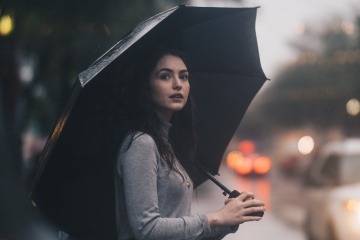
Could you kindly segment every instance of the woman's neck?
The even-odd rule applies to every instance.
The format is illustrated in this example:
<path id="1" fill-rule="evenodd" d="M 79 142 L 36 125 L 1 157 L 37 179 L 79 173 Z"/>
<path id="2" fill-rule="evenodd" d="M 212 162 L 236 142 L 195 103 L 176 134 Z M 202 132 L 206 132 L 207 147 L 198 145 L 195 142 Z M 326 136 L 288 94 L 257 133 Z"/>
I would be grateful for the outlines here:
<path id="1" fill-rule="evenodd" d="M 165 122 L 170 123 L 170 122 L 172 115 L 172 111 L 171 113 L 169 112 L 162 112 L 156 111 L 160 119 L 160 120 Z"/>

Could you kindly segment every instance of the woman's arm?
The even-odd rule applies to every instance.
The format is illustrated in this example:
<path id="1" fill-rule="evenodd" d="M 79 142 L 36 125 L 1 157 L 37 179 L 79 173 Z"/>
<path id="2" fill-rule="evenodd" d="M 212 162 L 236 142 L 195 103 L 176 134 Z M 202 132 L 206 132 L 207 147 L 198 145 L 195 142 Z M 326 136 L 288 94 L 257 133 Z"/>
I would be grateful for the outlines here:
<path id="1" fill-rule="evenodd" d="M 117 169 L 123 180 L 124 186 L 124 192 L 127 212 L 129 219 L 131 229 L 137 239 L 201 239 L 210 233 L 210 228 L 208 222 L 207 216 L 204 214 L 175 218 L 165 218 L 161 216 L 158 203 L 157 184 L 158 163 L 159 155 L 153 140 L 149 135 L 144 134 L 137 137 L 135 137 L 129 149 L 120 156 Z"/>
<path id="2" fill-rule="evenodd" d="M 260 201 L 252 199 L 254 197 L 249 193 L 243 193 L 238 197 L 230 201 L 221 209 L 217 211 L 205 214 L 199 214 L 175 218 L 165 218 L 161 216 L 158 203 L 158 193 L 157 185 L 159 162 L 158 164 L 159 154 L 154 141 L 149 135 L 143 134 L 134 139 L 129 149 L 120 156 L 118 163 L 118 174 L 122 177 L 124 185 L 124 191 L 127 213 L 132 231 L 137 239 L 200 239 L 213 236 L 222 237 L 229 233 L 237 231 L 237 227 L 231 227 L 247 221 L 261 220 L 261 217 L 249 217 L 245 215 L 251 212 L 261 211 L 265 210 L 263 205 Z"/>

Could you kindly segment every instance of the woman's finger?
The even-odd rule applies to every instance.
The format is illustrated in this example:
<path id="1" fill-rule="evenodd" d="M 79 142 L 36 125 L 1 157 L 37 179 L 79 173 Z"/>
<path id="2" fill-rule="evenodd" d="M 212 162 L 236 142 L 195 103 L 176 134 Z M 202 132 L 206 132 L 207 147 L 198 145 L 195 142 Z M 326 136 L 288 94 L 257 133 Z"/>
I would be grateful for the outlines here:
<path id="1" fill-rule="evenodd" d="M 242 201 L 244 202 L 244 201 L 248 199 L 248 198 L 253 199 L 255 198 L 253 193 L 249 192 L 242 192 L 237 198 Z"/>
<path id="2" fill-rule="evenodd" d="M 246 216 L 252 213 L 257 212 L 266 211 L 265 207 L 264 206 L 260 206 L 258 207 L 254 207 L 246 208 L 243 210 L 243 214 Z M 261 219 L 263 217 L 255 216 L 250 216 L 252 217 L 256 217 Z"/>
<path id="3" fill-rule="evenodd" d="M 226 199 L 224 203 L 225 205 L 234 200 L 234 198 L 230 198 Z"/>
<path id="4" fill-rule="evenodd" d="M 246 202 L 246 201 L 254 199 L 255 198 L 249 197 L 243 201 Z"/>
<path id="5" fill-rule="evenodd" d="M 257 199 L 252 199 L 250 200 L 249 200 L 245 202 L 244 201 L 244 205 L 245 207 L 258 206 L 264 206 L 264 203 L 261 201 Z"/>

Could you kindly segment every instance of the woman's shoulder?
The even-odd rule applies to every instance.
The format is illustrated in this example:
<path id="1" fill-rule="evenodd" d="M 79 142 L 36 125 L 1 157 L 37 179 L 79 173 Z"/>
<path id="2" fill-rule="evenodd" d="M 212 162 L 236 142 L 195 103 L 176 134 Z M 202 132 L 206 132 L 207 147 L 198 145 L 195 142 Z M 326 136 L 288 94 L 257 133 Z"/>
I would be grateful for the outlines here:
<path id="1" fill-rule="evenodd" d="M 154 140 L 150 135 L 143 132 L 133 132 L 127 134 L 123 142 L 118 154 L 117 167 L 119 175 L 123 176 L 124 169 L 130 169 L 139 168 L 140 165 L 150 168 L 154 166 L 157 166 L 160 159 L 160 156 Z"/>
<path id="2" fill-rule="evenodd" d="M 148 134 L 144 132 L 138 131 L 132 131 L 127 134 L 124 140 L 124 144 L 122 145 L 130 144 L 130 146 L 131 148 L 131 145 L 138 146 L 142 147 L 140 146 L 155 147 L 156 145 L 154 139 Z"/>
<path id="3" fill-rule="evenodd" d="M 153 136 L 152 138 L 149 134 L 142 132 L 138 131 L 134 133 L 133 137 L 133 141 L 139 144 L 153 144 L 151 145 L 155 144 L 155 142 L 153 138 Z"/>

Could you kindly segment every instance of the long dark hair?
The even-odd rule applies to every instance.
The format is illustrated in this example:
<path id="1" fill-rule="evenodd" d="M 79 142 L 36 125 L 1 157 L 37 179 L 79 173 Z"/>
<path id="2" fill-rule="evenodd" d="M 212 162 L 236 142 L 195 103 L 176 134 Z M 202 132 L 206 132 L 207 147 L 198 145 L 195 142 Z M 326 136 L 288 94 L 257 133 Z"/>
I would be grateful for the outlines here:
<path id="1" fill-rule="evenodd" d="M 193 117 L 194 103 L 190 93 L 187 102 L 182 110 L 173 113 L 170 123 L 172 124 L 169 133 L 168 140 L 161 135 L 163 122 L 156 112 L 150 93 L 150 74 L 157 64 L 160 59 L 166 55 L 172 55 L 180 58 L 188 68 L 184 54 L 178 50 L 161 47 L 154 47 L 151 51 L 144 54 L 140 59 L 134 70 L 134 75 L 126 95 L 127 101 L 129 104 L 127 107 L 131 121 L 132 139 L 135 137 L 135 133 L 139 131 L 148 134 L 154 139 L 160 155 L 169 167 L 170 171 L 174 171 L 180 174 L 184 181 L 184 176 L 175 164 L 176 162 L 175 157 L 179 160 L 193 180 L 195 171 L 194 160 L 196 142 Z"/>

